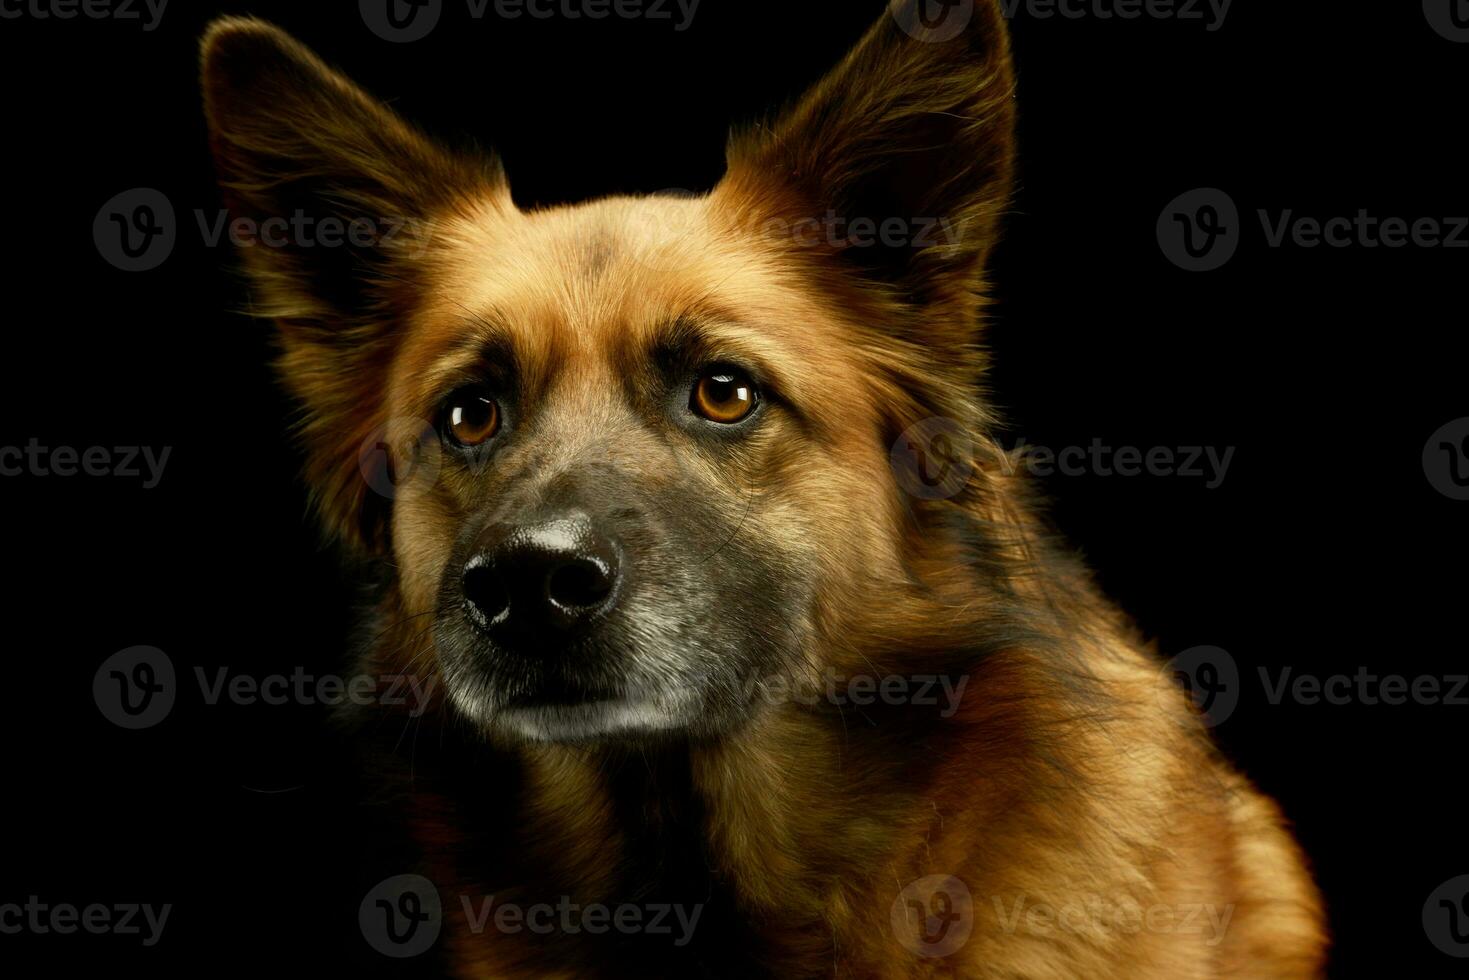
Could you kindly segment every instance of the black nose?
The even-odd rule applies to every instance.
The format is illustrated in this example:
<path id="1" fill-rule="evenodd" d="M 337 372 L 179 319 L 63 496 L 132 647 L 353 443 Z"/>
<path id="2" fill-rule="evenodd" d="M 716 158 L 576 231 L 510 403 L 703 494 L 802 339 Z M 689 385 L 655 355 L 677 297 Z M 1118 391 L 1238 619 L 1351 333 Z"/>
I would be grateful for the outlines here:
<path id="1" fill-rule="evenodd" d="M 481 551 L 466 563 L 463 580 L 464 597 L 471 620 L 480 628 L 501 639 L 520 641 L 555 640 L 588 624 L 608 610 L 615 602 L 620 573 L 618 550 L 613 542 L 598 532 L 589 518 L 580 513 L 541 522 L 492 529 Z"/>

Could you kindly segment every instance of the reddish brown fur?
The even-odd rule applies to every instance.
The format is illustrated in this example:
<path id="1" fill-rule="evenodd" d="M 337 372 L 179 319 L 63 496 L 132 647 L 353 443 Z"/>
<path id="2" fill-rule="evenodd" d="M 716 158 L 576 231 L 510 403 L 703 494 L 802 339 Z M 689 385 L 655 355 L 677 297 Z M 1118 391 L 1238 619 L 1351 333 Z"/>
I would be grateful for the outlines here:
<path id="1" fill-rule="evenodd" d="M 360 259 L 361 288 L 322 289 L 324 271 L 300 255 L 246 249 L 256 311 L 281 325 L 283 375 L 302 403 L 309 475 L 325 525 L 361 557 L 393 560 L 398 573 L 378 612 L 388 628 L 367 661 L 382 670 L 434 670 L 434 652 L 412 620 L 432 611 L 457 524 L 473 492 L 451 478 L 374 511 L 357 463 L 361 442 L 391 418 L 429 418 L 443 379 L 470 365 L 469 339 L 500 338 L 548 385 L 539 453 L 600 453 L 653 484 L 680 462 L 728 509 L 747 508 L 740 530 L 810 570 L 820 585 L 802 631 L 805 674 L 935 670 L 967 657 L 971 693 L 942 728 L 897 719 L 888 731 L 783 704 L 765 709 L 735 736 L 683 745 L 678 758 L 693 816 L 649 795 L 641 827 L 619 808 L 626 752 L 552 745 L 504 746 L 520 809 L 491 842 L 454 794 L 454 773 L 416 785 L 413 821 L 444 894 L 575 895 L 581 901 L 618 901 L 634 855 L 690 827 L 752 950 L 751 961 L 782 976 L 1288 978 L 1319 975 L 1325 942 L 1318 897 L 1276 809 L 1221 760 L 1158 658 L 1047 537 L 1009 460 L 990 443 L 991 420 L 980 394 L 984 262 L 1009 196 L 1013 151 L 1013 82 L 1004 30 L 994 5 L 981 2 L 969 33 L 948 44 L 913 41 L 884 19 L 839 69 L 773 127 L 735 140 L 727 178 L 706 198 L 621 198 L 526 214 L 513 207 L 499 167 L 442 152 L 278 30 L 248 19 L 218 22 L 205 40 L 205 99 L 223 184 L 241 214 L 275 214 L 295 200 L 325 200 L 337 213 L 422 217 L 413 235 Z M 639 422 L 615 395 L 649 338 L 674 318 L 698 321 L 721 353 L 760 358 L 803 414 L 774 414 L 727 465 L 693 461 Z M 1177 933 L 1006 928 L 1014 903 L 1065 907 L 1089 896 L 1171 907 L 1199 903 L 1235 910 L 1222 942 Z M 772 232 L 824 213 L 952 217 L 959 239 L 876 268 L 836 249 Z M 920 502 L 897 491 L 887 453 L 897 432 L 933 415 L 954 419 L 973 434 L 974 479 L 952 500 Z M 920 959 L 895 938 L 888 911 L 906 883 L 934 873 L 961 877 L 972 895 L 973 938 L 947 958 Z M 454 973 L 467 977 L 583 975 L 595 962 L 515 936 L 470 935 L 448 910 Z M 547 462 L 520 454 L 495 465 L 529 474 Z M 907 147 L 896 170 L 882 167 L 892 145 Z"/>

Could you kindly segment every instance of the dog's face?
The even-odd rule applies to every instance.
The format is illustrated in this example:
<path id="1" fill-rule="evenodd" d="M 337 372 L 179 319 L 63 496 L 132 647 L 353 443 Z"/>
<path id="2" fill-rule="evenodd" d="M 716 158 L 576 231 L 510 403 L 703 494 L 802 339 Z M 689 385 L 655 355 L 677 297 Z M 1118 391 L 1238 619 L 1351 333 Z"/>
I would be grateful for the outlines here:
<path id="1" fill-rule="evenodd" d="M 720 198 L 621 199 L 530 215 L 491 204 L 449 221 L 426 269 L 433 287 L 390 372 L 389 403 L 392 417 L 433 420 L 436 479 L 407 482 L 395 503 L 392 535 L 406 595 L 416 609 L 436 608 L 435 643 L 454 702 L 471 715 L 546 737 L 721 725 L 748 700 L 748 681 L 794 666 L 814 647 L 813 599 L 819 585 L 847 587 L 865 565 L 892 570 L 895 558 L 875 539 L 855 549 L 846 538 L 887 521 L 881 420 L 836 311 L 762 252 Z"/>
<path id="2" fill-rule="evenodd" d="M 454 705 L 491 731 L 552 741 L 637 733 L 719 733 L 749 716 L 762 680 L 810 676 L 861 653 L 859 613 L 908 589 L 925 557 L 911 549 L 917 506 L 899 490 L 888 456 L 903 427 L 938 414 L 977 425 L 975 331 L 982 266 L 1009 183 L 1010 76 L 998 20 L 987 7 L 957 41 L 929 38 L 899 3 L 836 73 L 770 133 L 734 144 L 729 175 L 710 195 L 612 199 L 529 213 L 516 208 L 497 166 L 443 153 L 274 28 L 227 20 L 205 39 L 205 97 L 223 182 L 236 211 L 260 221 L 279 215 L 333 216 L 371 230 L 332 253 L 292 243 L 243 250 L 265 312 L 281 324 L 284 376 L 304 404 L 309 475 L 327 523 L 353 546 L 391 558 L 408 614 L 430 620 L 435 660 Z M 389 447 L 396 480 L 385 487 L 362 464 L 378 444 Z M 873 92 L 870 78 L 896 73 L 906 82 Z"/>

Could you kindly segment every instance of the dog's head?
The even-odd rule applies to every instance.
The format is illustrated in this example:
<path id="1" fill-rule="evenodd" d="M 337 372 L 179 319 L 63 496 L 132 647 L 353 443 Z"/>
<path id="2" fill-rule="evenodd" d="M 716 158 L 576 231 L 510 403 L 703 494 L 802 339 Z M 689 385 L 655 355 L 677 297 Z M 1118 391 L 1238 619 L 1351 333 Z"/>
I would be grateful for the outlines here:
<path id="1" fill-rule="evenodd" d="M 739 720 L 762 677 L 809 676 L 874 641 L 871 612 L 910 593 L 936 555 L 913 550 L 927 502 L 901 490 L 889 456 L 905 428 L 938 416 L 971 433 L 982 429 L 977 342 L 985 260 L 1010 186 L 1013 87 L 1002 20 L 987 0 L 960 34 L 923 25 L 923 0 L 900 0 L 832 74 L 778 121 L 732 141 L 727 175 L 710 194 L 614 198 L 550 210 L 520 211 L 496 162 L 442 150 L 276 28 L 235 18 L 214 25 L 204 43 L 205 104 L 220 177 L 236 219 L 255 310 L 279 323 L 284 379 L 302 404 L 308 478 L 325 524 L 352 548 L 390 560 L 406 612 L 431 620 L 436 659 L 454 704 L 492 730 L 558 741 L 631 732 L 717 732 Z"/>

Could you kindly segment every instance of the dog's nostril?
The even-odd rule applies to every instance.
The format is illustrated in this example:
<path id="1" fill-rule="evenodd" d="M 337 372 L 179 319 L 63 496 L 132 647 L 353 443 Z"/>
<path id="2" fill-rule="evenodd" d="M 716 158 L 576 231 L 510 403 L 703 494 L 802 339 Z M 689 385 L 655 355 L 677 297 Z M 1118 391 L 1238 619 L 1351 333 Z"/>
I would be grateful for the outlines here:
<path id="1" fill-rule="evenodd" d="M 510 596 L 500 577 L 491 567 L 481 565 L 467 569 L 464 574 L 463 587 L 465 599 L 483 619 L 486 624 L 492 624 L 506 616 L 510 602 Z"/>
<path id="2" fill-rule="evenodd" d="M 553 571 L 547 581 L 547 594 L 551 601 L 563 607 L 574 610 L 587 609 L 601 603 L 612 590 L 613 580 L 609 570 L 594 560 L 582 559 L 562 565 Z"/>

